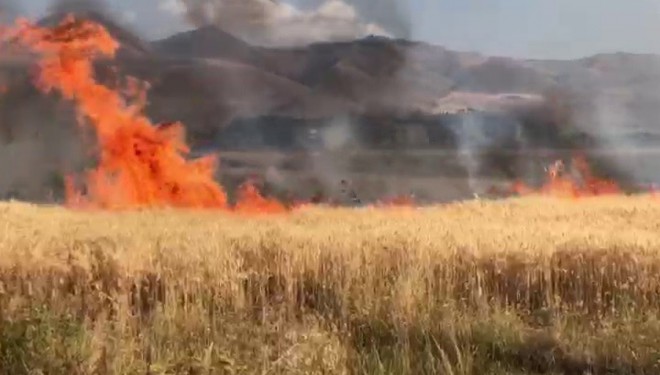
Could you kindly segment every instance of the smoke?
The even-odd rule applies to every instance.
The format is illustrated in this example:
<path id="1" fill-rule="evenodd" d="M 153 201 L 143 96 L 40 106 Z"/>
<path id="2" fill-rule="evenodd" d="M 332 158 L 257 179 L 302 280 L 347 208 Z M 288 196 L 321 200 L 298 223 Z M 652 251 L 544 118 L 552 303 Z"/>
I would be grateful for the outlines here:
<path id="1" fill-rule="evenodd" d="M 635 137 L 636 134 L 645 134 L 634 127 L 635 123 L 641 121 L 632 114 L 629 105 L 633 98 L 603 91 L 597 94 L 593 100 L 594 107 L 592 116 L 595 127 L 589 130 L 593 134 L 599 150 L 599 158 L 616 169 L 617 173 L 624 174 L 623 178 L 636 185 L 646 185 L 653 184 L 657 185 L 660 180 L 660 172 L 655 161 L 643 152 L 644 146 L 639 137 Z"/>
<path id="2" fill-rule="evenodd" d="M 0 0 L 0 24 L 8 24 L 12 22 L 20 13 L 20 9 L 16 1 L 12 0 Z"/>
<path id="3" fill-rule="evenodd" d="M 377 20 L 382 20 L 384 25 L 363 16 L 359 9 L 366 10 L 366 1 L 355 1 L 348 3 L 343 0 L 326 0 L 298 7 L 276 0 L 169 0 L 161 3 L 161 9 L 182 13 L 193 26 L 213 24 L 254 44 L 266 46 L 298 46 L 315 42 L 328 41 L 350 40 L 373 34 L 387 36 L 408 34 L 409 27 L 398 11 L 377 11 Z M 181 1 L 181 7 L 172 1 Z M 374 6 L 368 9 L 373 12 L 375 8 L 382 9 Z"/>
<path id="4" fill-rule="evenodd" d="M 493 187 L 484 185 L 483 170 L 505 167 L 514 168 L 511 164 L 512 160 L 505 160 L 504 165 L 497 166 L 497 160 L 486 160 L 485 158 L 492 157 L 491 152 L 502 155 L 508 150 L 526 148 L 527 143 L 523 133 L 522 124 L 513 118 L 496 116 L 487 117 L 479 112 L 468 112 L 461 115 L 459 120 L 450 127 L 457 142 L 457 157 L 467 174 L 468 186 L 472 194 L 479 195 L 484 194 L 488 188 Z"/>
<path id="5" fill-rule="evenodd" d="M 57 134 L 55 139 L 21 139 L 8 144 L 0 145 L 0 165 L 3 171 L 3 175 L 0 179 L 0 198 L 10 197 L 34 201 L 39 201 L 60 198 L 63 193 L 63 173 L 73 170 L 83 159 L 82 152 L 79 139 L 73 136 L 66 137 L 61 134 Z"/>
<path id="6" fill-rule="evenodd" d="M 389 33 L 395 37 L 409 39 L 412 37 L 412 16 L 406 0 L 378 0 L 378 6 L 374 6 L 374 0 L 347 0 L 348 4 L 352 5 L 363 20 L 379 25 Z"/>
<path id="7" fill-rule="evenodd" d="M 196 27 L 212 24 L 254 45 L 271 46 L 299 46 L 319 42 L 352 40 L 370 35 L 409 38 L 411 33 L 411 24 L 406 3 L 395 0 L 380 0 L 377 7 L 369 0 L 298 0 L 294 6 L 290 2 L 267 0 L 166 0 L 161 2 L 160 9 L 184 16 L 188 23 Z M 330 124 L 319 129 L 317 135 L 323 146 L 321 151 L 310 147 L 305 152 L 307 156 L 305 174 L 313 177 L 320 189 L 331 195 L 339 194 L 340 188 L 339 182 L 355 176 L 355 166 L 347 150 L 359 148 L 350 118 L 335 117 Z M 287 188 L 293 179 L 282 178 L 285 172 L 272 164 L 266 171 L 265 176 L 268 182 L 281 188 Z M 389 58 L 384 60 L 387 66 L 403 61 L 394 71 L 387 72 L 390 77 L 396 76 L 405 63 L 405 56 L 392 56 L 402 51 L 396 48 L 387 50 Z M 373 169 L 386 166 L 388 162 L 383 159 L 368 162 Z M 397 86 L 400 98 L 406 87 Z M 384 75 L 375 79 L 384 82 L 389 82 Z"/>
<path id="8" fill-rule="evenodd" d="M 354 144 L 355 136 L 349 119 L 345 118 L 337 118 L 332 120 L 331 124 L 327 127 L 324 127 L 320 132 L 320 140 L 325 148 L 332 151 L 339 151 Z"/>
<path id="9" fill-rule="evenodd" d="M 301 144 L 304 157 L 302 163 L 295 168 L 297 172 L 292 176 L 279 166 L 271 165 L 266 167 L 264 177 L 266 182 L 279 190 L 293 192 L 300 195 L 306 195 L 320 193 L 325 197 L 343 198 L 340 193 L 341 187 L 339 183 L 343 180 L 351 180 L 352 169 L 350 165 L 350 155 L 352 150 L 359 149 L 351 120 L 346 117 L 335 117 L 317 129 L 311 129 L 306 141 Z"/>
<path id="10" fill-rule="evenodd" d="M 468 114 L 461 119 L 459 128 L 453 127 L 458 144 L 458 156 L 466 170 L 468 177 L 468 185 L 472 193 L 478 193 L 478 189 L 477 182 L 480 163 L 479 156 L 476 154 L 489 143 L 483 131 L 483 124 L 481 119 L 472 114 Z"/>
<path id="11" fill-rule="evenodd" d="M 107 4 L 102 0 L 55 0 L 49 7 L 49 11 L 52 13 L 84 12 L 92 12 L 107 15 L 111 12 Z"/>
<path id="12" fill-rule="evenodd" d="M 325 127 L 320 132 L 319 137 L 321 145 L 325 150 L 322 152 L 315 152 L 311 149 L 310 166 L 310 172 L 320 184 L 323 190 L 333 195 L 337 195 L 340 190 L 340 181 L 345 180 L 350 180 L 351 171 L 350 164 L 348 164 L 346 158 L 338 158 L 334 156 L 344 154 L 344 155 L 357 145 L 355 143 L 356 136 L 353 132 L 353 128 L 349 118 L 340 117 L 334 119 Z"/>
<path id="13" fill-rule="evenodd" d="M 38 96 L 32 89 L 29 94 L 19 89 L 3 95 L 0 107 L 0 126 L 2 133 L 0 140 L 0 168 L 3 172 L 0 178 L 0 200 L 12 193 L 17 198 L 36 201 L 57 197 L 63 195 L 63 173 L 70 172 L 80 168 L 86 159 L 81 136 L 75 124 L 75 116 L 71 106 L 58 103 L 56 99 Z"/>
<path id="14" fill-rule="evenodd" d="M 134 40 L 139 38 L 140 33 L 137 32 L 135 22 L 137 19 L 137 15 L 135 11 L 121 8 L 112 3 L 105 0 L 53 0 L 48 9 L 50 14 L 63 14 L 67 13 L 82 14 L 93 14 L 99 17 L 100 15 L 102 21 L 107 21 L 121 26 L 125 30 L 111 30 L 117 31 L 123 36 Z"/>

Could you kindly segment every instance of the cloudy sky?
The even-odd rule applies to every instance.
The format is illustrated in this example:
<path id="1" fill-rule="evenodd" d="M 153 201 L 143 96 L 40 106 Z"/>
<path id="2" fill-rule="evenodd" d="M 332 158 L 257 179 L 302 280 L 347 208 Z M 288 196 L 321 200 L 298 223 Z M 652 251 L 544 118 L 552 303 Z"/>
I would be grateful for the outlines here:
<path id="1" fill-rule="evenodd" d="M 310 33 L 316 38 L 328 37 L 330 28 L 350 29 L 347 35 L 386 32 L 410 34 L 412 38 L 446 46 L 452 49 L 518 57 L 551 58 L 575 58 L 601 52 L 621 52 L 660 53 L 660 0 L 288 0 L 276 8 L 276 15 L 270 18 L 278 30 L 265 33 L 261 30 L 241 28 L 241 22 L 230 25 L 239 33 L 246 32 L 245 37 L 260 40 L 266 35 L 276 38 Z M 153 39 L 186 28 L 184 9 L 178 0 L 115 0 L 108 2 L 115 12 L 144 36 Z M 32 16 L 42 14 L 48 7 L 50 0 L 20 0 L 22 11 Z M 381 10 L 394 3 L 401 7 L 393 15 Z M 333 20 L 336 15 L 342 21 Z M 252 0 L 257 2 L 274 0 Z M 273 43 L 271 39 L 263 43 Z"/>

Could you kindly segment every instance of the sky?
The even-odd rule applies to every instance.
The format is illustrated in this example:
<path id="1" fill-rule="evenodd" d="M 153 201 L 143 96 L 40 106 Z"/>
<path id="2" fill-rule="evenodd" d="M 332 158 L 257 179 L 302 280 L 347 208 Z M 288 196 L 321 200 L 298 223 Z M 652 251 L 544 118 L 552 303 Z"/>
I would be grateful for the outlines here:
<path id="1" fill-rule="evenodd" d="M 454 50 L 479 52 L 489 55 L 532 58 L 572 59 L 599 53 L 620 52 L 649 53 L 660 53 L 660 0 L 396 0 L 408 5 L 408 14 L 411 27 L 410 34 L 413 39 L 441 45 Z M 176 0 L 115 0 L 109 3 L 119 16 L 147 39 L 156 39 L 186 28 L 176 6 Z M 22 10 L 29 15 L 35 17 L 43 13 L 49 4 L 49 0 L 20 0 Z M 318 4 L 324 0 L 286 0 L 301 9 Z M 370 18 L 369 7 L 362 7 L 359 16 L 366 19 Z M 375 4 L 386 0 L 363 0 Z"/>

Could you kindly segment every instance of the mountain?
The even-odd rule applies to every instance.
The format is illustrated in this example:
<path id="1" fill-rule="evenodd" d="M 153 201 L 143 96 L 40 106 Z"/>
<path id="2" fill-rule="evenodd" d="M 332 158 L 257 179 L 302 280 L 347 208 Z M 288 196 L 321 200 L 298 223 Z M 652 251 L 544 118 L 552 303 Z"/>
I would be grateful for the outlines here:
<path id="1" fill-rule="evenodd" d="M 563 92 L 581 127 L 595 131 L 613 127 L 649 131 L 658 131 L 656 123 L 660 106 L 660 56 L 628 53 L 601 54 L 576 60 L 524 60 L 452 51 L 425 43 L 379 37 L 370 37 L 348 42 L 316 43 L 306 47 L 271 49 L 252 46 L 225 32 L 213 27 L 206 27 L 194 31 L 183 33 L 152 43 L 158 54 L 167 57 L 179 57 L 228 60 L 243 63 L 301 84 L 318 93 L 352 102 L 364 112 L 391 112 L 402 113 L 419 111 L 433 113 L 459 110 L 456 105 L 459 101 L 467 108 L 480 108 L 484 102 L 484 95 L 488 95 L 488 109 L 501 103 L 504 108 L 511 103 L 503 97 L 510 94 L 530 99 L 529 104 L 536 105 L 549 92 Z M 609 112 L 615 109 L 619 116 L 612 116 Z M 461 101 L 452 100 L 458 95 Z"/>
<path id="2" fill-rule="evenodd" d="M 345 116 L 394 116 L 401 118 L 421 113 L 431 115 L 473 109 L 493 111 L 558 104 L 546 101 L 549 93 L 559 93 L 566 111 L 578 114 L 571 120 L 586 128 L 593 128 L 606 117 L 612 126 L 653 131 L 660 106 L 660 58 L 654 55 L 604 54 L 571 61 L 541 60 L 523 60 L 453 51 L 426 43 L 372 36 L 352 41 L 319 43 L 297 48 L 266 48 L 252 45 L 216 27 L 208 26 L 176 34 L 161 40 L 147 42 L 108 17 L 95 12 L 84 12 L 76 15 L 101 24 L 121 43 L 120 53 L 112 64 L 123 74 L 134 76 L 151 84 L 148 112 L 157 121 L 181 120 L 186 122 L 192 138 L 203 141 L 237 119 L 273 116 L 314 121 Z M 11 91 L 26 92 L 18 86 L 30 84 L 26 68 L 24 74 L 13 75 Z M 53 14 L 38 22 L 43 26 L 55 25 L 63 19 L 64 14 Z M 616 121 L 607 113 L 614 108 L 623 113 Z M 108 70 L 101 70 L 103 80 L 113 79 Z"/>
<path id="3" fill-rule="evenodd" d="M 165 39 L 151 43 L 151 45 L 155 52 L 172 57 L 185 58 L 225 59 L 233 61 L 253 64 L 257 64 L 260 60 L 259 50 L 253 47 L 247 43 L 213 26 L 206 26 L 200 28 L 180 33 Z"/>
<path id="4" fill-rule="evenodd" d="M 607 145 L 639 146 L 641 141 L 658 140 L 660 107 L 660 57 L 654 55 L 602 54 L 575 60 L 524 60 L 454 51 L 427 43 L 371 36 L 351 41 L 318 43 L 298 48 L 269 48 L 254 46 L 218 28 L 209 26 L 180 33 L 150 43 L 104 14 L 88 11 L 75 15 L 102 24 L 121 45 L 115 60 L 97 62 L 98 79 L 107 84 L 116 84 L 118 74 L 132 76 L 149 83 L 147 114 L 155 122 L 184 121 L 190 144 L 197 150 L 207 147 L 272 147 L 307 146 L 310 139 L 335 145 L 354 137 L 362 147 L 423 147 L 448 148 L 482 146 L 495 150 L 502 147 L 566 147 L 568 138 L 575 137 L 587 143 L 597 139 Z M 44 95 L 33 86 L 32 60 L 4 55 L 0 62 L 0 80 L 6 89 L 0 95 L 0 162 L 18 171 L 0 178 L 0 193 L 31 183 L 36 197 L 44 194 L 37 191 L 52 178 L 52 174 L 83 169 L 88 158 L 78 138 L 91 136 L 80 132 L 72 106 L 54 94 Z M 66 15 L 58 12 L 39 21 L 40 26 L 57 25 Z"/>

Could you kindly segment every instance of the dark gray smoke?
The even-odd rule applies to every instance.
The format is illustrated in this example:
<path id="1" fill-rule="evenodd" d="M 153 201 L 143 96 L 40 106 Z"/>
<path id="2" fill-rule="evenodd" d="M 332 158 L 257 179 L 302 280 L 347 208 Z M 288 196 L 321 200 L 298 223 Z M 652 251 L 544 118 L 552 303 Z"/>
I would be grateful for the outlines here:
<path id="1" fill-rule="evenodd" d="M 278 0 L 167 0 L 161 3 L 161 9 L 182 13 L 191 25 L 196 27 L 213 24 L 252 44 L 271 46 L 298 46 L 312 43 L 351 40 L 373 35 L 409 38 L 411 33 L 410 16 L 404 2 L 393 0 L 382 0 L 375 7 L 372 1 L 362 0 L 308 0 L 298 1 L 295 6 Z M 348 157 L 341 157 L 345 149 L 361 148 L 354 144 L 356 138 L 349 119 L 340 115 L 330 120 L 330 124 L 318 132 L 326 151 L 307 150 L 309 155 L 306 173 L 314 178 L 324 191 L 332 195 L 340 192 L 339 182 L 345 179 L 350 181 L 355 169 Z M 284 189 L 293 180 L 282 177 L 283 172 L 271 165 L 266 174 L 267 181 Z M 406 56 L 396 56 L 398 49 L 387 49 L 391 58 L 383 59 L 389 65 L 402 61 L 398 68 L 404 68 Z M 406 87 L 397 87 L 398 94 L 383 94 L 382 96 L 400 98 Z M 385 82 L 389 79 L 383 76 L 375 79 Z M 387 162 L 374 161 L 382 168 Z M 381 91 L 394 91 L 387 87 L 381 87 Z M 397 71 L 390 71 L 389 76 L 398 75 Z M 392 187 L 392 194 L 398 193 L 396 187 Z M 381 182 L 377 188 L 385 189 Z M 373 165 L 374 171 L 379 166 Z"/>
<path id="2" fill-rule="evenodd" d="M 69 105 L 62 105 L 59 100 L 43 96 L 34 89 L 26 89 L 28 78 L 25 71 L 25 83 L 13 87 L 1 97 L 0 112 L 0 168 L 3 172 L 0 178 L 0 200 L 9 197 L 34 201 L 46 200 L 63 195 L 63 173 L 75 171 L 85 161 L 84 146 L 75 123 L 75 118 Z"/>
<path id="3" fill-rule="evenodd" d="M 121 11 L 121 8 L 112 5 L 114 4 L 105 0 L 53 0 L 48 9 L 50 14 L 61 14 L 70 13 L 82 15 L 91 15 L 95 21 L 105 23 L 109 22 L 116 25 L 119 25 L 126 30 L 109 30 L 112 32 L 117 32 L 126 36 L 126 34 L 135 34 L 131 38 L 136 38 L 138 34 L 134 24 L 136 14 L 131 11 Z"/>
<path id="4" fill-rule="evenodd" d="M 102 24 L 121 45 L 120 55 L 126 52 L 133 53 L 138 53 L 146 51 L 148 47 L 143 38 L 138 31 L 134 22 L 135 14 L 129 11 L 122 11 L 121 8 L 113 6 L 113 3 L 105 0 L 53 0 L 48 9 L 50 15 L 42 19 L 42 25 L 47 26 L 53 26 L 61 21 L 61 16 L 65 14 L 72 14 L 89 19 L 95 22 Z"/>
<path id="5" fill-rule="evenodd" d="M 660 181 L 660 168 L 658 168 L 655 149 L 659 138 L 657 130 L 653 129 L 658 112 L 649 119 L 635 112 L 630 108 L 635 99 L 605 90 L 594 95 L 593 100 L 593 108 L 579 114 L 587 119 L 580 123 L 583 129 L 593 137 L 597 151 L 593 157 L 598 158 L 607 168 L 610 173 L 614 172 L 616 178 L 625 179 L 625 183 L 637 187 L 653 185 L 657 186 Z M 590 127 L 584 126 L 585 122 L 590 120 Z"/>
<path id="6" fill-rule="evenodd" d="M 23 65 L 17 66 L 15 62 L 1 60 L 0 83 L 7 86 L 7 90 L 0 95 L 0 170 L 4 172 L 0 177 L 0 199 L 11 197 L 33 201 L 43 201 L 61 197 L 63 193 L 63 177 L 65 173 L 78 172 L 86 167 L 89 157 L 90 142 L 82 136 L 71 102 L 63 102 L 58 95 L 45 95 L 37 90 L 33 85 L 31 70 L 32 64 L 27 62 Z M 50 4 L 48 10 L 50 15 L 39 21 L 48 26 L 59 21 L 59 16 L 64 13 L 94 14 L 103 19 L 112 19 L 112 12 L 105 2 L 97 0 L 57 0 Z M 0 8 L 2 14 L 12 18 L 20 14 L 18 9 L 11 1 L 1 1 Z"/>
<path id="7" fill-rule="evenodd" d="M 93 12 L 105 15 L 109 15 L 109 8 L 104 0 L 56 0 L 49 6 L 49 11 L 52 13 L 83 12 Z"/>

